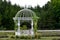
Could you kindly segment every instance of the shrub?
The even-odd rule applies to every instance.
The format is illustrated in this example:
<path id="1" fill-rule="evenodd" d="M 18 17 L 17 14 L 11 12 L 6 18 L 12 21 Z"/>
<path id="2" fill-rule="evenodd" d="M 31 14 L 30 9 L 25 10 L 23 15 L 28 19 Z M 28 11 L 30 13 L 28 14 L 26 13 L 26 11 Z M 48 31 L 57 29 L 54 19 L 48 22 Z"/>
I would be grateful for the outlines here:
<path id="1" fill-rule="evenodd" d="M 19 36 L 21 37 L 17 36 L 16 37 L 16 38 L 25 39 L 40 39 L 40 35 L 30 36 L 31 35 L 27 36 Z"/>

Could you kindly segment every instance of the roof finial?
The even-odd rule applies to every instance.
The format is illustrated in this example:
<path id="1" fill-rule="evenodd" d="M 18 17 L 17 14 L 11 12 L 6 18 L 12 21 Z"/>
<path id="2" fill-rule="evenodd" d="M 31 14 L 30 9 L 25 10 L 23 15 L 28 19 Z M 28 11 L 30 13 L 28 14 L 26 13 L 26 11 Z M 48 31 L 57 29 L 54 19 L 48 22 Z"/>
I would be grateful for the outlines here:
<path id="1" fill-rule="evenodd" d="M 25 5 L 24 9 L 27 9 L 27 6 Z"/>

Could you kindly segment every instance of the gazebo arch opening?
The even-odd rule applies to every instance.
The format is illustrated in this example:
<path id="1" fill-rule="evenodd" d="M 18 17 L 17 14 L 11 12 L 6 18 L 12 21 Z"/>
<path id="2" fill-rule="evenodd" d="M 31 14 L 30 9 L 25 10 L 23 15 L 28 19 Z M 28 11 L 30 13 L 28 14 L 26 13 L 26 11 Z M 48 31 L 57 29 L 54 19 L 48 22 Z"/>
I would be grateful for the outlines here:
<path id="1" fill-rule="evenodd" d="M 21 28 L 23 28 L 24 30 L 28 30 L 31 29 L 31 24 L 29 22 L 22 22 L 20 26 L 21 26 Z M 24 28 L 25 28 L 25 29 Z"/>

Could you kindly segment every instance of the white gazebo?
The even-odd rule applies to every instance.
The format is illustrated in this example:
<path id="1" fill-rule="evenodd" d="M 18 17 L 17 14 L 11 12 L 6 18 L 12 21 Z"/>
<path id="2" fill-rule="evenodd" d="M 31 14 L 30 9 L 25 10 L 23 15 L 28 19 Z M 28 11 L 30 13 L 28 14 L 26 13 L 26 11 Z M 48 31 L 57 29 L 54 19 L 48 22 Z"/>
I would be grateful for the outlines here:
<path id="1" fill-rule="evenodd" d="M 36 19 L 37 18 L 35 14 L 32 10 L 28 9 L 23 9 L 19 11 L 18 11 L 14 18 L 13 17 L 15 24 L 15 28 L 16 30 L 15 35 L 19 36 L 24 35 L 34 35 L 34 26 L 33 28 L 34 22 L 34 17 Z M 25 21 L 28 22 L 31 24 L 31 28 L 27 30 L 21 30 L 21 28 L 20 28 L 22 23 Z M 36 23 L 35 22 L 35 24 L 36 24 Z"/>

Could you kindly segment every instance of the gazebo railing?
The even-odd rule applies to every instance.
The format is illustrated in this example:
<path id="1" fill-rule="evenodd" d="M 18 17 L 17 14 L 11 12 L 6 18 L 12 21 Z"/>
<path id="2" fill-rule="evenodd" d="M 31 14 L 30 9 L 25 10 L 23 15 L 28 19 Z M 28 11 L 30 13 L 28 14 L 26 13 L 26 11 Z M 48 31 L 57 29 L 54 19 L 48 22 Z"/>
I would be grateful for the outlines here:
<path id="1" fill-rule="evenodd" d="M 31 34 L 31 30 L 20 30 L 20 34 Z"/>

